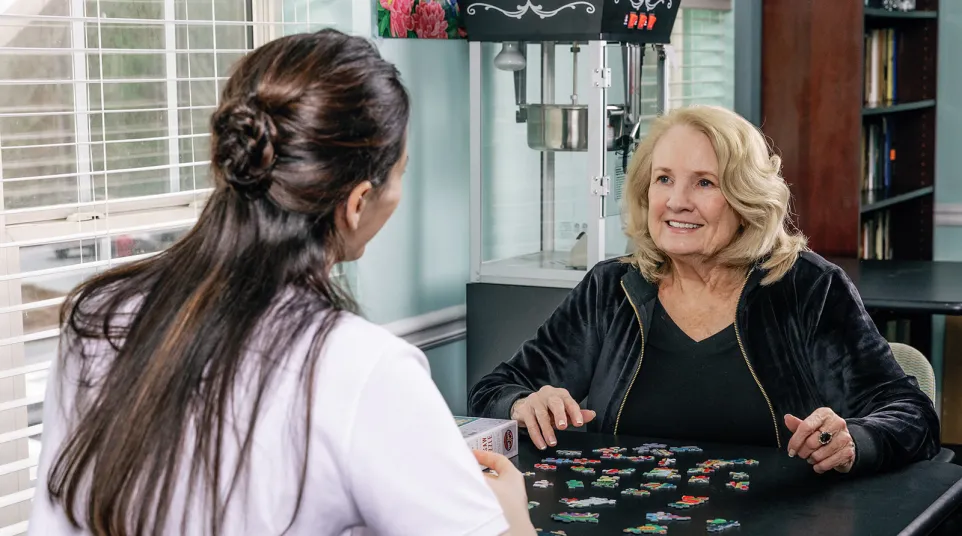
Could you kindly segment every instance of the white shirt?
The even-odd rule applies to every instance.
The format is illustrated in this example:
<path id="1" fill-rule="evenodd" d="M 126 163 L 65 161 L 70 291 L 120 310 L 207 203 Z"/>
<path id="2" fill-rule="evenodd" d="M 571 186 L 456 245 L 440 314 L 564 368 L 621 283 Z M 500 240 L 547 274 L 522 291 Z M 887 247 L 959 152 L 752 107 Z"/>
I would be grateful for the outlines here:
<path id="1" fill-rule="evenodd" d="M 374 324 L 353 315 L 344 315 L 328 336 L 317 366 L 309 463 L 302 506 L 288 535 L 470 535 L 485 536 L 506 533 L 508 523 L 430 376 L 424 353 Z M 304 427 L 291 421 L 293 414 L 302 424 L 305 407 L 299 366 L 282 366 L 271 387 L 255 428 L 249 468 L 249 485 L 239 487 L 228 507 L 224 536 L 267 536 L 280 534 L 290 520 L 296 498 L 301 457 L 297 448 L 304 443 L 293 434 Z M 71 527 L 59 504 L 51 504 L 47 491 L 47 473 L 69 427 L 74 390 L 70 381 L 63 382 L 63 394 L 57 387 L 59 378 L 56 363 L 51 369 L 44 409 L 43 444 L 29 529 L 29 536 L 86 534 Z M 203 508 L 203 489 L 193 495 L 187 535 L 207 534 L 208 514 Z M 188 475 L 185 469 L 180 476 L 166 533 L 179 535 Z M 224 440 L 224 479 L 231 477 L 237 453 L 234 441 Z M 310 337 L 295 346 L 293 363 L 301 363 Z M 183 454 L 188 468 L 193 438 L 189 438 Z"/>

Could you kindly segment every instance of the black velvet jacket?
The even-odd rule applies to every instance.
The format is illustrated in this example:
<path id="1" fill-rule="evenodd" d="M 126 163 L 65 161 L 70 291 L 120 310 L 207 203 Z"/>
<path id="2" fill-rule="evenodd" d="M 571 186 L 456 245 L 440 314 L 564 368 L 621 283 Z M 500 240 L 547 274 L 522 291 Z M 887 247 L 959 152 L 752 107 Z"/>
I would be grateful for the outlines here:
<path id="1" fill-rule="evenodd" d="M 750 272 L 737 307 L 735 328 L 745 361 L 770 407 L 772 431 L 780 447 L 785 449 L 791 434 L 783 423 L 786 412 L 803 419 L 818 407 L 829 407 L 846 420 L 858 452 L 853 472 L 862 473 L 884 470 L 931 457 L 939 451 L 939 422 L 934 406 L 912 377 L 906 375 L 895 360 L 888 344 L 869 317 L 851 280 L 840 268 L 813 253 L 804 252 L 783 279 L 764 287 L 760 283 L 765 274 L 758 266 Z M 634 266 L 615 259 L 597 264 L 518 353 L 479 381 L 469 393 L 469 410 L 475 415 L 507 419 L 513 402 L 546 385 L 564 388 L 585 408 L 597 411 L 597 418 L 587 425 L 587 431 L 617 433 L 622 406 L 639 372 L 657 290 Z"/>

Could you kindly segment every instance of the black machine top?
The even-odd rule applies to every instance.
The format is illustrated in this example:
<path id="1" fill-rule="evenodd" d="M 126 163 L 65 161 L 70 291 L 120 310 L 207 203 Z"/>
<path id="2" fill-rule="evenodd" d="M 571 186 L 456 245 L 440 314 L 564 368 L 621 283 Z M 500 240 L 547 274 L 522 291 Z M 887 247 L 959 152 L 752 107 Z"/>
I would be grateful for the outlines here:
<path id="1" fill-rule="evenodd" d="M 668 44 L 681 0 L 528 0 L 522 5 L 520 0 L 462 0 L 461 7 L 468 40 L 493 42 L 516 41 L 556 41 L 561 42 L 602 40 L 612 42 L 654 44 Z"/>

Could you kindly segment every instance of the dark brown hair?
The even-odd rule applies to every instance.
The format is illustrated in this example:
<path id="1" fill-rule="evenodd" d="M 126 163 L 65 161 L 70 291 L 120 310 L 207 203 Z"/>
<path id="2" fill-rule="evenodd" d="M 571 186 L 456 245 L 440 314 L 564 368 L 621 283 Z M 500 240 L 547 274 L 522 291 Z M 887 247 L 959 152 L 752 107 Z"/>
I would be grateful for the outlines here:
<path id="1" fill-rule="evenodd" d="M 355 311 L 354 300 L 329 277 L 332 266 L 343 258 L 334 217 L 354 187 L 366 180 L 381 188 L 403 153 L 410 103 L 395 66 L 382 59 L 371 42 L 332 30 L 282 37 L 255 50 L 239 62 L 221 94 L 220 105 L 211 118 L 214 190 L 194 228 L 180 241 L 157 256 L 115 268 L 80 285 L 67 298 L 61 312 L 64 340 L 59 363 L 61 381 L 77 382 L 77 393 L 71 419 L 75 424 L 53 464 L 47 484 L 53 500 L 61 502 L 72 524 L 99 535 L 157 535 L 165 532 L 178 473 L 189 463 L 188 493 L 203 488 L 210 533 L 221 534 L 227 505 L 249 462 L 252 436 L 265 393 L 279 366 L 300 366 L 305 402 L 303 444 L 291 446 L 301 454 L 299 495 L 290 523 L 299 512 L 304 492 L 315 368 L 323 341 L 342 311 Z M 236 432 L 225 420 L 238 378 L 255 378 L 247 429 L 235 467 L 221 467 L 222 443 Z M 290 356 L 294 343 L 308 335 L 313 339 L 307 356 Z M 181 459 L 190 436 L 193 458 Z M 187 513 L 179 519 L 183 533 Z"/>

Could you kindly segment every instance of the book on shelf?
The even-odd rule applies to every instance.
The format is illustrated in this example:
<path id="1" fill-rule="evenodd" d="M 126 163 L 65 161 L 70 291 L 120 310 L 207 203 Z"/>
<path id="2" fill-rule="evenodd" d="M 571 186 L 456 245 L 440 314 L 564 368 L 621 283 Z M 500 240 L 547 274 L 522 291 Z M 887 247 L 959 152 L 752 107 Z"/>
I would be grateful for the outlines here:
<path id="1" fill-rule="evenodd" d="M 894 134 L 893 123 L 886 117 L 882 117 L 880 121 L 863 124 L 861 131 L 861 149 L 862 189 L 867 191 L 883 189 L 887 189 L 891 186 L 892 166 L 897 154 L 894 141 Z"/>
<path id="2" fill-rule="evenodd" d="M 898 98 L 897 75 L 897 52 L 899 44 L 898 34 L 894 28 L 871 29 L 864 34 L 864 105 L 870 107 L 890 105 L 896 102 Z"/>
<path id="3" fill-rule="evenodd" d="M 871 213 L 862 218 L 859 251 L 859 258 L 869 260 L 888 260 L 893 258 L 890 236 L 890 229 L 891 213 L 888 209 Z"/>

